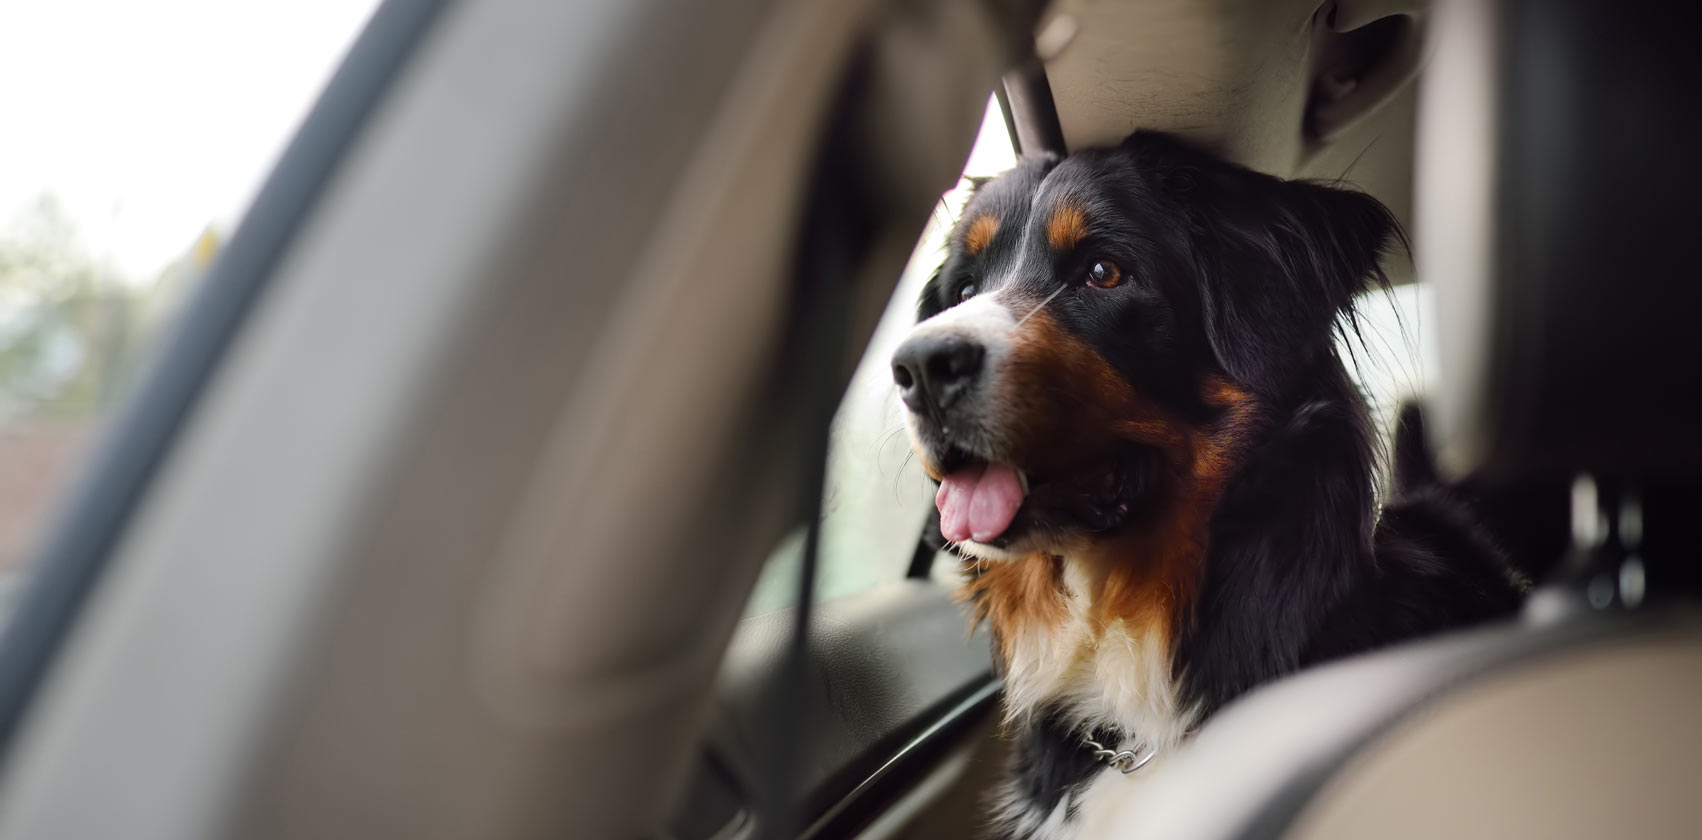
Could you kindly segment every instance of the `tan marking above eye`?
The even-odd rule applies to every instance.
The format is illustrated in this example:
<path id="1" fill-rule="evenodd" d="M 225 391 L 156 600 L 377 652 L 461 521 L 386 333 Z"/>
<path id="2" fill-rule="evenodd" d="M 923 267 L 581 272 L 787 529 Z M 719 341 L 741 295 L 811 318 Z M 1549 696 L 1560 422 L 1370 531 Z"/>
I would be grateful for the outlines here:
<path id="1" fill-rule="evenodd" d="M 977 255 L 986 249 L 996 234 L 1000 226 L 999 220 L 990 214 L 984 214 L 975 218 L 968 227 L 965 238 L 965 243 L 968 254 Z"/>
<path id="2" fill-rule="evenodd" d="M 1088 233 L 1086 217 L 1079 207 L 1066 203 L 1059 206 L 1054 210 L 1046 229 L 1048 243 L 1055 251 L 1067 251 L 1085 239 Z"/>

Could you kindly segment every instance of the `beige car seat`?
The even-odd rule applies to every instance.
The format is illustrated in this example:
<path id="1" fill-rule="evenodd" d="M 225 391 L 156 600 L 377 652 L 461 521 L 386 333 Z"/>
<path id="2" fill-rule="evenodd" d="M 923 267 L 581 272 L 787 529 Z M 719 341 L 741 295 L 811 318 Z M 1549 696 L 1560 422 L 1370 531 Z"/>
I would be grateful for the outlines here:
<path id="1" fill-rule="evenodd" d="M 1131 805 L 1121 836 L 1180 838 L 1566 838 L 1702 836 L 1702 613 L 1691 604 L 1698 590 L 1697 521 L 1702 452 L 1695 411 L 1702 406 L 1702 343 L 1694 340 L 1702 293 L 1687 244 L 1702 228 L 1694 139 L 1702 134 L 1695 94 L 1702 80 L 1692 41 L 1702 30 L 1702 5 L 1680 2 L 1613 5 L 1571 0 L 1463 0 L 1439 4 L 1420 120 L 1416 233 L 1419 277 L 1437 288 L 1435 323 L 1443 358 L 1427 414 L 1445 474 L 1504 492 L 1533 480 L 1571 482 L 1571 547 L 1515 622 L 1361 657 L 1275 684 L 1228 708 Z"/>

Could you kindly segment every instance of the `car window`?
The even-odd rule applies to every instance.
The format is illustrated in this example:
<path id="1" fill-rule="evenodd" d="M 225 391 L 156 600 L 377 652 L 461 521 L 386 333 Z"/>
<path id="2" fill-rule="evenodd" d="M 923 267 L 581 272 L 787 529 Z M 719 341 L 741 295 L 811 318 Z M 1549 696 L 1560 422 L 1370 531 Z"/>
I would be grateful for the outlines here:
<path id="1" fill-rule="evenodd" d="M 142 4 L 113 0 L 59 0 L 0 5 L 0 102 L 5 103 L 6 130 L 0 133 L 0 580 L 8 590 L 65 484 L 187 291 L 210 266 L 252 195 L 374 7 L 377 0 L 163 0 Z"/>
<path id="2" fill-rule="evenodd" d="M 916 303 L 922 286 L 943 257 L 946 237 L 968 193 L 968 178 L 998 174 L 1014 165 L 1016 156 L 1004 116 L 995 99 L 989 98 L 982 125 L 958 186 L 941 197 L 918 242 L 842 399 L 832 428 L 828 460 L 816 598 L 823 600 L 852 594 L 875 585 L 903 578 L 909 568 L 934 491 L 912 456 L 900 402 L 893 386 L 889 358 L 915 321 Z M 795 597 L 804 532 L 800 529 L 783 541 L 772 554 L 746 608 L 747 616 L 791 605 Z"/>
<path id="3" fill-rule="evenodd" d="M 1356 302 L 1353 324 L 1357 326 L 1357 335 L 1343 329 L 1338 339 L 1338 346 L 1350 372 L 1366 395 L 1376 427 L 1385 438 L 1389 435 L 1400 406 L 1424 392 L 1426 371 L 1436 370 L 1435 345 L 1425 334 L 1433 304 L 1433 294 L 1429 286 L 1411 283 L 1388 290 L 1374 290 L 1362 293 Z"/>

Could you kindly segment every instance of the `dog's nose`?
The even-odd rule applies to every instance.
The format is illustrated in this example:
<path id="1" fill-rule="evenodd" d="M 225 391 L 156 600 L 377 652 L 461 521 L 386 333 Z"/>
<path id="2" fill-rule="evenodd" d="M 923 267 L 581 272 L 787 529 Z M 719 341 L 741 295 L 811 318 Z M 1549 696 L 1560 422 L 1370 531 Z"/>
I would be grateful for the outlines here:
<path id="1" fill-rule="evenodd" d="M 892 364 L 894 379 L 899 388 L 902 400 L 912 411 L 925 412 L 929 403 L 942 410 L 947 408 L 972 386 L 980 372 L 985 354 L 982 344 L 964 338 L 925 335 L 911 338 L 903 343 L 894 354 Z"/>

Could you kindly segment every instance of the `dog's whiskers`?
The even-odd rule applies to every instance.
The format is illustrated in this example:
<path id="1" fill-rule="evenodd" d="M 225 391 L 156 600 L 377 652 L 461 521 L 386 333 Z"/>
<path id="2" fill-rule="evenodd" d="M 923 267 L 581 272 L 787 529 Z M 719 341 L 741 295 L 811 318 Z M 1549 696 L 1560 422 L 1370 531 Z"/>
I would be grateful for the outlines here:
<path id="1" fill-rule="evenodd" d="M 904 470 L 908 467 L 915 455 L 914 449 L 907 449 L 906 454 L 898 469 L 894 474 L 892 488 L 895 499 L 902 502 L 902 486 Z"/>
<path id="2" fill-rule="evenodd" d="M 1015 326 L 1019 327 L 1030 318 L 1037 313 L 1067 288 L 1067 286 L 1061 285 L 1056 290 L 1044 299 L 1028 313 L 1016 322 Z"/>

